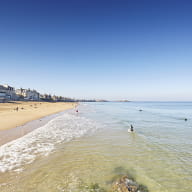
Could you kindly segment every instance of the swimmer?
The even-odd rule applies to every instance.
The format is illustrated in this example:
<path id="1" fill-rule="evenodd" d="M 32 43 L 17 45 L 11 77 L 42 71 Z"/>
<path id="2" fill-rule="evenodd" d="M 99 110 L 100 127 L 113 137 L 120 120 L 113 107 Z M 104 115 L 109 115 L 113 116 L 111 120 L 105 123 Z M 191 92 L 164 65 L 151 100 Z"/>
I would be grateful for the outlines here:
<path id="1" fill-rule="evenodd" d="M 128 132 L 134 132 L 133 125 L 131 123 L 130 127 L 132 127 L 128 129 Z"/>
<path id="2" fill-rule="evenodd" d="M 131 126 L 131 130 L 133 133 L 134 130 L 132 124 Z"/>

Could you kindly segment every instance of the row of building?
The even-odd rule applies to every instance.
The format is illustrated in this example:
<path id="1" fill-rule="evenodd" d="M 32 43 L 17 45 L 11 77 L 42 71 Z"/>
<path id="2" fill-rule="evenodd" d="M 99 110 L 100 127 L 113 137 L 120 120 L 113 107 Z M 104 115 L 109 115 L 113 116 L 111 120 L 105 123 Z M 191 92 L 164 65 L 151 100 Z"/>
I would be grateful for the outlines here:
<path id="1" fill-rule="evenodd" d="M 51 102 L 49 101 L 56 102 L 60 102 L 58 101 L 67 102 L 74 102 L 80 101 L 82 100 L 78 100 L 66 97 L 53 95 L 47 94 L 41 94 L 35 90 L 27 89 L 19 88 L 21 89 L 15 89 L 15 88 L 8 85 L 0 85 L 0 103 L 4 102 L 15 101 L 46 101 Z"/>
<path id="2" fill-rule="evenodd" d="M 41 94 L 35 90 L 27 89 L 19 88 L 21 89 L 15 89 L 15 88 L 8 85 L 0 85 L 0 104 L 1 102 L 18 101 L 42 101 L 63 102 L 97 102 L 97 100 L 89 100 L 81 99 L 76 99 L 60 96 L 53 95 L 47 94 Z M 98 100 L 99 101 L 105 101 L 103 100 Z"/>
<path id="3" fill-rule="evenodd" d="M 0 85 L 0 102 L 14 101 L 19 100 L 27 100 L 36 101 L 40 100 L 40 93 L 39 93 L 35 90 L 28 89 L 24 89 L 20 88 L 21 89 L 15 89 L 15 88 L 8 85 Z"/>

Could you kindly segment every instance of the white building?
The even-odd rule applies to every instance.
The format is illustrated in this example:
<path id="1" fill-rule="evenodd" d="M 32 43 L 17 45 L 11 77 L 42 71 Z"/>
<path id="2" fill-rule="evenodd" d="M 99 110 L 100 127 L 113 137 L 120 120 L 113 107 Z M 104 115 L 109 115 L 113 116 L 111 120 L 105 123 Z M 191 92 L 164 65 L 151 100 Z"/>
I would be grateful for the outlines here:
<path id="1" fill-rule="evenodd" d="M 38 101 L 39 99 L 39 95 L 40 95 L 36 90 L 24 89 L 21 88 L 16 90 L 16 94 L 17 94 L 19 98 L 20 96 L 20 99 L 30 100 L 34 101 Z"/>
<path id="2" fill-rule="evenodd" d="M 12 100 L 17 100 L 17 96 L 15 92 L 15 89 L 12 87 L 8 85 L 0 85 L 0 102 L 4 102 Z"/>

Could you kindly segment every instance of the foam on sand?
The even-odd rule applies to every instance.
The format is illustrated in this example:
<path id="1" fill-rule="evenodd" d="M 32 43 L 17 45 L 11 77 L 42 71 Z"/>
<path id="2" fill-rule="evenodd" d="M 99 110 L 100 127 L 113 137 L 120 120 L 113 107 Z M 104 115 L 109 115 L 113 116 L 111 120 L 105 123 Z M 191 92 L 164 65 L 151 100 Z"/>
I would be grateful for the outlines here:
<path id="1" fill-rule="evenodd" d="M 0 172 L 4 172 L 12 170 L 17 171 L 22 171 L 22 165 L 31 163 L 35 160 L 37 156 L 47 156 L 55 149 L 56 145 L 61 143 L 70 141 L 74 138 L 80 137 L 87 133 L 90 129 L 92 131 L 96 129 L 96 124 L 92 120 L 82 117 L 67 113 L 63 115 L 55 118 L 50 121 L 45 125 L 22 137 L 16 140 L 10 142 L 0 147 Z"/>

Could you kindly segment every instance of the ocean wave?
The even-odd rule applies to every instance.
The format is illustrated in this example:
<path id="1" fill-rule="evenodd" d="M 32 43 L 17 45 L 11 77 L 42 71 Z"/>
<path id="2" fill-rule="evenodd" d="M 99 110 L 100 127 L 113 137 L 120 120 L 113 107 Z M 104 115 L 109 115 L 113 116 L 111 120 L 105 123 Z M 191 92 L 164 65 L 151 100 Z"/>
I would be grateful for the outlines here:
<path id="1" fill-rule="evenodd" d="M 94 131 L 97 127 L 95 122 L 89 119 L 72 114 L 67 113 L 63 115 L 55 118 L 50 121 L 45 125 L 35 130 L 20 138 L 10 142 L 0 147 L 0 172 L 4 172 L 13 170 L 14 171 L 21 171 L 23 170 L 22 166 L 28 164 L 32 163 L 38 156 L 46 156 L 50 154 L 55 149 L 56 145 L 61 143 L 70 141 L 74 138 L 80 137 L 86 134 L 89 130 Z"/>

